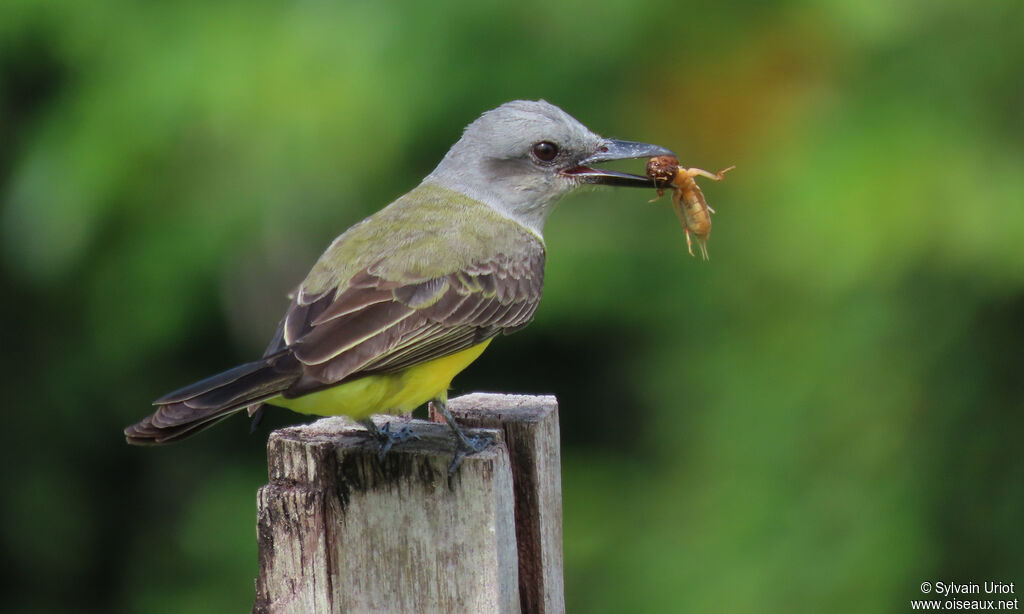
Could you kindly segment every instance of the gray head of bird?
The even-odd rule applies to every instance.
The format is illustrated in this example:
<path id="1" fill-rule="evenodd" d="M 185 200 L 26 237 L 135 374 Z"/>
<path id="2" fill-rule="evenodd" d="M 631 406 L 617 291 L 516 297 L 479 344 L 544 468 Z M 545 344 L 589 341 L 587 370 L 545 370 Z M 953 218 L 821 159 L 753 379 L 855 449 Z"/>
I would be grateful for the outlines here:
<path id="1" fill-rule="evenodd" d="M 438 166 L 424 181 L 450 188 L 482 202 L 540 234 L 550 211 L 561 197 L 578 187 L 588 184 L 653 188 L 654 184 L 649 178 L 606 169 L 591 168 L 592 163 L 675 154 L 660 146 L 605 138 L 598 135 L 558 107 L 542 100 L 534 101 L 516 100 L 486 112 L 466 127 L 460 140 L 452 147 Z"/>

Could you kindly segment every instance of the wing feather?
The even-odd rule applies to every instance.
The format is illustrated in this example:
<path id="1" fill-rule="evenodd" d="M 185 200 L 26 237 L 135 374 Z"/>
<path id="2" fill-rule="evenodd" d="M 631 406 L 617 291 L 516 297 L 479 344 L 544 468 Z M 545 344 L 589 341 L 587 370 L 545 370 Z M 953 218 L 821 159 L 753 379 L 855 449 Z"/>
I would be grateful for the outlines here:
<path id="1" fill-rule="evenodd" d="M 306 365 L 317 365 L 338 357 L 368 341 L 382 335 L 416 313 L 415 310 L 397 301 L 391 301 L 362 309 L 343 317 L 333 318 L 322 324 L 312 326 L 310 331 L 294 342 L 291 347 L 296 357 Z"/>
<path id="2" fill-rule="evenodd" d="M 341 288 L 317 295 L 304 296 L 301 291 L 283 321 L 284 340 L 292 353 L 303 365 L 304 376 L 284 394 L 289 397 L 300 396 L 365 374 L 393 372 L 461 351 L 503 332 L 510 332 L 526 325 L 532 318 L 539 302 L 543 283 L 544 249 L 538 241 L 538 247 L 519 257 L 500 255 L 443 276 L 401 281 L 387 280 L 375 275 L 371 266 L 360 272 Z"/>

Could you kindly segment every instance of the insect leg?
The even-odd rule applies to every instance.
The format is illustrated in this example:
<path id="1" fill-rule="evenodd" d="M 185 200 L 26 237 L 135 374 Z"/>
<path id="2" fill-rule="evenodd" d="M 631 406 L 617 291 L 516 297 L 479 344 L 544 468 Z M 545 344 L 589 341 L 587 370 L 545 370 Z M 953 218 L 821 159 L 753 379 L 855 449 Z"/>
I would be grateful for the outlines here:
<path id="1" fill-rule="evenodd" d="M 687 169 L 686 172 L 690 177 L 699 176 L 697 175 L 703 176 L 715 181 L 719 181 L 723 179 L 725 173 L 735 168 L 735 164 L 725 169 L 718 171 L 718 173 L 711 173 L 702 169 L 694 168 Z"/>

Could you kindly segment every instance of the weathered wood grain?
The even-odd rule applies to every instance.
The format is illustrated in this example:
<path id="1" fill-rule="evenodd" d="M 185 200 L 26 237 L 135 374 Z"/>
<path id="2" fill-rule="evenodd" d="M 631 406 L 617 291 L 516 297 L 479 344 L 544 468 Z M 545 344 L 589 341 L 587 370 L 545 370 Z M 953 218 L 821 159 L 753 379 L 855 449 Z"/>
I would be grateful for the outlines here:
<path id="1" fill-rule="evenodd" d="M 515 496 L 515 516 L 519 561 L 519 586 L 523 614 L 561 614 L 565 612 L 564 597 L 562 511 L 560 471 L 560 442 L 557 401 L 554 396 L 536 396 L 475 393 L 450 400 L 448 406 L 456 420 L 467 427 L 502 428 L 511 459 Z M 430 417 L 436 421 L 444 421 L 433 409 Z"/>

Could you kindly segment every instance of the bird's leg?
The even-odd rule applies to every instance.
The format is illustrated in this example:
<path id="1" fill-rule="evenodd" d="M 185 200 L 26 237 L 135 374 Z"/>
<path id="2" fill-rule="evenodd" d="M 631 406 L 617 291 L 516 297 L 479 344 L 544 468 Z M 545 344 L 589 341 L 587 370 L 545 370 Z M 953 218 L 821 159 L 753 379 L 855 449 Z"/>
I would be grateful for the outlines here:
<path id="1" fill-rule="evenodd" d="M 453 432 L 456 438 L 454 454 L 448 469 L 448 476 L 452 476 L 461 464 L 462 460 L 468 455 L 483 451 L 493 443 L 493 439 L 489 436 L 476 437 L 468 438 L 456 422 L 450 411 L 447 407 L 446 400 L 441 397 L 432 401 L 433 406 L 438 409 Z"/>
<path id="2" fill-rule="evenodd" d="M 372 438 L 376 440 L 379 444 L 378 455 L 379 460 L 383 461 L 385 456 L 395 443 L 403 443 L 411 439 L 419 439 L 419 436 L 414 433 L 410 427 L 406 425 L 396 431 L 392 431 L 390 427 L 391 422 L 386 422 L 382 428 L 378 428 L 371 418 L 367 418 L 358 422 L 366 428 Z"/>

